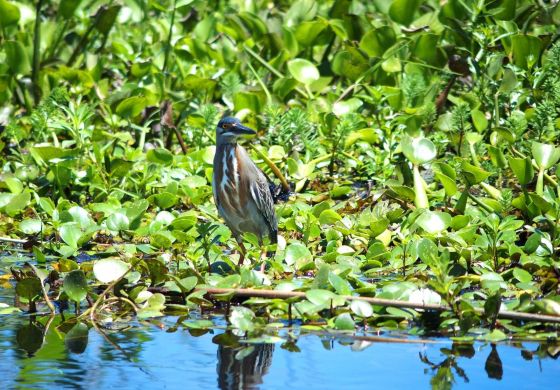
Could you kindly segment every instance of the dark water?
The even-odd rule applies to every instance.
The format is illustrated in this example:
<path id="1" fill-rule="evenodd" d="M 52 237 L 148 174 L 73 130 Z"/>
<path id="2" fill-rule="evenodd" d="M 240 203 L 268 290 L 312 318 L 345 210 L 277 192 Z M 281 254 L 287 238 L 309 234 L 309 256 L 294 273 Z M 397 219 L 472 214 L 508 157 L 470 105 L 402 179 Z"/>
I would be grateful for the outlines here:
<path id="1" fill-rule="evenodd" d="M 0 315 L 0 389 L 101 389 L 110 388 L 153 389 L 245 389 L 329 389 L 404 388 L 408 389 L 449 388 L 485 388 L 530 389 L 559 388 L 560 365 L 557 358 L 560 350 L 557 346 L 528 342 L 517 345 L 476 343 L 472 345 L 455 345 L 447 339 L 433 339 L 435 343 L 425 344 L 371 342 L 284 330 L 274 332 L 283 339 L 273 344 L 241 344 L 239 338 L 219 328 L 209 332 L 189 330 L 181 326 L 174 328 L 177 318 L 170 317 L 156 323 L 136 324 L 132 327 L 103 331 L 110 342 L 96 329 L 62 322 L 59 315 L 53 320 L 44 335 L 47 318 L 32 318 L 21 315 Z"/>

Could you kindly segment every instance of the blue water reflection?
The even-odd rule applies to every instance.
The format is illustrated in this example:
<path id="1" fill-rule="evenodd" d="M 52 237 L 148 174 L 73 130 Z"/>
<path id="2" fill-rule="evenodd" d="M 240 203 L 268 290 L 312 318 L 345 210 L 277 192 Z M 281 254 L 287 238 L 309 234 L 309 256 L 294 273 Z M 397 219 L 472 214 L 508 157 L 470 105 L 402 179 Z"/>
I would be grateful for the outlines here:
<path id="1" fill-rule="evenodd" d="M 56 319 L 51 322 L 45 335 L 46 317 L 33 321 L 24 316 L 2 316 L 0 324 L 0 380 L 3 388 L 77 389 L 130 388 L 184 389 L 189 388 L 212 389 L 299 389 L 314 388 L 327 389 L 398 388 L 485 388 L 532 389 L 557 386 L 560 369 L 557 359 L 560 350 L 558 346 L 533 343 L 494 346 L 490 344 L 458 345 L 444 339 L 435 339 L 436 343 L 422 344 L 374 342 L 336 338 L 326 335 L 288 333 L 285 329 L 277 334 L 285 340 L 274 344 L 245 344 L 237 337 L 220 329 L 205 333 L 178 327 L 175 332 L 170 318 L 160 326 L 141 324 L 116 331 L 105 331 L 105 337 L 95 329 Z"/>

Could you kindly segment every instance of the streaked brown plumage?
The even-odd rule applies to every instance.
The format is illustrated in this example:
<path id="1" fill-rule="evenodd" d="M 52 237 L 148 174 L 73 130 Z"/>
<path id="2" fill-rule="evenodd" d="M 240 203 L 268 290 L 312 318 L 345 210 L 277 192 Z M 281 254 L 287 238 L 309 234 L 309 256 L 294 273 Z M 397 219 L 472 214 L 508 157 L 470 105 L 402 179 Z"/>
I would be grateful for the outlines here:
<path id="1" fill-rule="evenodd" d="M 262 243 L 263 237 L 268 237 L 272 243 L 277 243 L 277 223 L 272 196 L 265 175 L 253 162 L 244 148 L 237 143 L 238 138 L 247 134 L 255 134 L 255 131 L 242 125 L 237 118 L 225 117 L 219 123 L 216 130 L 216 151 L 214 159 L 213 186 L 214 199 L 220 216 L 224 219 L 226 224 L 242 248 L 242 234 L 248 232 L 255 234 Z"/>

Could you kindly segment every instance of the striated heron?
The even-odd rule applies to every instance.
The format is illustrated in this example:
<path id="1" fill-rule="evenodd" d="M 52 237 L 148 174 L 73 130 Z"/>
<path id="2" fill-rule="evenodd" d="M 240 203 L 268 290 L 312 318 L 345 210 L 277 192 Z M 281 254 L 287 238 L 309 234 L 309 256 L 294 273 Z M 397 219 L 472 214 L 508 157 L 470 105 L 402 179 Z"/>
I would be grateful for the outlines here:
<path id="1" fill-rule="evenodd" d="M 243 136 L 257 134 L 254 130 L 242 125 L 238 118 L 230 117 L 225 117 L 218 123 L 216 131 L 216 150 L 213 165 L 213 181 L 212 185 L 215 203 L 219 213 L 232 232 L 241 250 L 239 265 L 244 261 L 245 250 L 242 240 L 242 234 L 249 232 L 257 236 L 261 245 L 264 237 L 269 237 L 272 244 L 277 242 L 278 227 L 274 208 L 274 204 L 266 176 L 253 162 L 244 148 L 237 143 L 238 139 Z"/>

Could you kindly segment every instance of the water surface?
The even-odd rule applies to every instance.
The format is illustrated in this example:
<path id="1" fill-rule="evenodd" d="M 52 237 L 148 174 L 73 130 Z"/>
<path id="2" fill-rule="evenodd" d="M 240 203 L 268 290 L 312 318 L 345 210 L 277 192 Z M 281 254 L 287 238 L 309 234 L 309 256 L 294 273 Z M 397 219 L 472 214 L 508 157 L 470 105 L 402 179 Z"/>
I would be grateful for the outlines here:
<path id="1" fill-rule="evenodd" d="M 430 339 L 430 343 L 369 342 L 323 334 L 303 334 L 296 329 L 274 331 L 283 340 L 270 344 L 243 344 L 242 339 L 223 329 L 214 329 L 207 332 L 176 326 L 177 317 L 170 317 L 153 323 L 111 324 L 112 330 L 100 331 L 82 324 L 71 334 L 72 322 L 63 324 L 59 315 L 53 320 L 44 335 L 47 317 L 35 318 L 24 315 L 5 315 L 0 318 L 0 380 L 3 388 L 75 389 L 129 388 L 188 389 L 301 389 L 432 388 L 486 388 L 531 389 L 554 388 L 558 383 L 560 368 L 557 358 L 560 351 L 558 346 L 526 342 L 517 345 L 477 343 L 470 345 L 457 345 L 446 339 Z"/>

